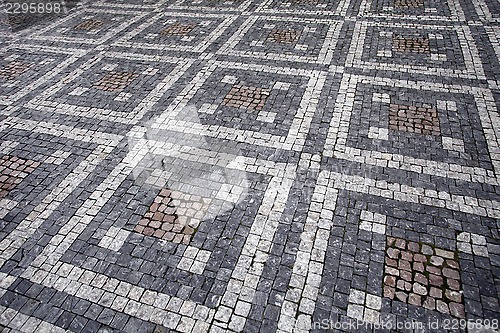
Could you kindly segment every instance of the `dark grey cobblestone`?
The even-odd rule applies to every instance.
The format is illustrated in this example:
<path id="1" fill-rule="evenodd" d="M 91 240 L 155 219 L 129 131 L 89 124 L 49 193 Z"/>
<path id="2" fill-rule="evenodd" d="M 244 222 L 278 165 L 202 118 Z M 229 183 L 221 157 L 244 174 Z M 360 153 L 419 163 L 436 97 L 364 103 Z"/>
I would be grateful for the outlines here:
<path id="1" fill-rule="evenodd" d="M 476 332 L 473 321 L 496 331 L 500 324 L 500 183 L 499 3 L 495 0 L 285 0 L 160 0 L 40 1 L 33 13 L 6 13 L 24 0 L 4 1 L 0 16 L 0 332 L 9 332 L 425 332 Z M 47 14 L 48 5 L 61 4 L 60 11 Z M 462 319 L 458 328 L 445 326 Z"/>

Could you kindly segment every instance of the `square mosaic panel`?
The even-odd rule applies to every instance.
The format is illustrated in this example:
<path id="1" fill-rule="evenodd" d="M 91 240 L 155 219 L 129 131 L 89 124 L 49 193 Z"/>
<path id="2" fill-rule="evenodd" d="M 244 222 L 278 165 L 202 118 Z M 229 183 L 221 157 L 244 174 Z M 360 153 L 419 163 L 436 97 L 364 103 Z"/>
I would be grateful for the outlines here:
<path id="1" fill-rule="evenodd" d="M 28 46 L 27 48 L 23 47 L 12 47 L 8 49 L 0 56 L 0 104 L 9 104 L 31 92 L 37 87 L 45 83 L 50 78 L 56 75 L 63 69 L 77 59 L 77 54 L 73 55 L 71 51 L 67 52 L 46 51 Z"/>
<path id="2" fill-rule="evenodd" d="M 417 73 L 450 76 L 454 76 L 475 78 L 484 76 L 480 58 L 468 27 L 436 26 L 429 26 L 402 24 L 395 24 L 391 25 L 381 24 L 374 25 L 366 22 L 361 22 L 356 25 L 354 36 L 359 42 L 353 41 L 349 53 L 353 55 L 347 60 L 347 65 L 369 69 L 380 69 L 401 71 L 411 73 Z"/>
<path id="3" fill-rule="evenodd" d="M 324 155 L 369 165 L 374 165 L 423 173 L 427 175 L 449 177 L 460 179 L 473 179 L 479 182 L 494 183 L 500 161 L 495 156 L 484 153 L 498 146 L 495 137 L 487 135 L 499 120 L 498 115 L 492 103 L 493 97 L 490 90 L 471 87 L 466 92 L 458 93 L 455 86 L 441 85 L 429 83 L 423 84 L 387 78 L 376 78 L 344 74 L 341 84 L 354 95 L 351 99 L 344 94 L 337 95 L 330 125 L 323 150 Z M 477 167 L 476 171 L 459 166 Z M 483 175 L 478 178 L 477 171 Z M 361 83 L 369 79 L 369 83 Z"/>
<path id="4" fill-rule="evenodd" d="M 241 11 L 247 9 L 251 5 L 252 1 L 250 0 L 177 0 L 168 7 L 174 9 L 192 9 L 208 11 L 227 10 L 236 10 Z"/>
<path id="5" fill-rule="evenodd" d="M 367 14 L 391 17 L 392 16 L 426 17 L 433 18 L 444 18 L 442 19 L 463 17 L 463 11 L 458 3 L 448 1 L 430 0 L 363 0 L 361 6 L 361 12 Z"/>
<path id="6" fill-rule="evenodd" d="M 163 239 L 177 243 L 189 244 L 200 223 L 203 218 L 211 199 L 184 193 L 177 191 L 173 191 L 166 189 L 162 189 L 149 208 L 148 212 L 144 216 L 133 230 L 144 235 Z"/>
<path id="7" fill-rule="evenodd" d="M 290 18 L 284 20 L 279 18 L 251 16 L 234 34 L 234 37 L 217 53 L 247 57 L 254 57 L 270 59 L 320 63 L 325 64 L 330 64 L 336 44 L 331 42 L 338 34 L 341 27 L 340 23 L 335 21 L 318 19 L 314 20 Z"/>
<path id="8" fill-rule="evenodd" d="M 350 3 L 349 1 L 339 1 L 317 0 L 286 0 L 282 1 L 276 0 L 268 0 L 256 11 L 278 15 L 283 13 L 292 14 L 304 14 L 327 15 L 341 15 L 341 13 L 345 13 L 349 7 Z"/>
<path id="9" fill-rule="evenodd" d="M 50 25 L 37 31 L 32 38 L 48 41 L 71 43 L 90 44 L 101 43 L 107 40 L 134 22 L 142 18 L 146 13 L 137 13 L 124 11 L 114 10 L 101 11 L 96 9 L 86 9 L 77 12 Z"/>
<path id="10" fill-rule="evenodd" d="M 152 91 L 176 68 L 175 60 L 158 61 L 146 58 L 139 61 L 131 56 L 125 56 L 121 54 L 114 54 L 108 51 L 107 56 L 101 55 L 78 67 L 81 71 L 69 81 L 59 81 L 48 93 L 43 94 L 32 102 L 34 108 L 41 108 L 54 102 L 65 106 L 65 110 L 71 110 L 71 114 L 90 118 L 97 117 L 112 121 L 129 121 L 139 110 L 135 110 Z"/>
<path id="11" fill-rule="evenodd" d="M 37 168 L 40 164 L 40 162 L 19 158 L 15 156 L 4 155 L 0 159 L 0 198 L 4 198 L 13 189 L 27 176 Z"/>
<path id="12" fill-rule="evenodd" d="M 313 244 L 306 251 L 311 253 L 309 269 L 294 270 L 294 274 L 309 274 L 290 279 L 292 288 L 305 282 L 305 287 L 313 291 L 302 294 L 300 306 L 296 308 L 296 316 L 311 315 L 313 323 L 329 319 L 342 321 L 342 316 L 368 324 L 378 324 L 382 321 L 391 322 L 400 318 L 409 321 L 421 322 L 426 325 L 429 319 L 440 320 L 455 318 L 461 319 L 474 310 L 476 295 L 496 295 L 495 280 L 491 272 L 484 270 L 486 277 L 481 277 L 481 273 L 472 269 L 474 262 L 485 262 L 486 235 L 496 234 L 494 219 L 456 212 L 445 209 L 393 200 L 346 190 L 340 190 L 336 196 L 326 193 L 325 197 L 335 201 L 333 219 L 321 216 L 317 224 L 318 231 L 311 227 L 302 234 L 302 240 L 313 232 L 323 242 L 327 236 L 327 246 Z M 312 294 L 315 289 L 318 294 L 314 299 L 314 313 L 302 300 Z M 322 196 L 317 196 L 318 202 L 313 201 L 312 206 L 322 205 L 332 209 L 332 203 L 322 202 Z M 331 190 L 332 179 L 320 179 L 319 183 Z M 477 245 L 473 257 L 462 253 L 472 253 L 470 244 Z M 321 283 L 309 278 L 316 274 L 321 274 Z M 481 235 L 465 232 L 465 229 L 478 231 Z M 324 251 L 324 260 L 316 263 L 314 258 L 323 258 Z M 293 293 L 287 293 L 285 299 L 291 299 Z M 317 213 L 309 211 L 309 219 Z M 280 313 L 290 315 L 289 309 Z"/>
<path id="13" fill-rule="evenodd" d="M 305 142 L 305 136 L 311 123 L 318 99 L 310 100 L 309 96 L 318 96 L 326 80 L 326 73 L 311 70 L 295 69 L 276 67 L 264 67 L 253 64 L 245 64 L 212 60 L 205 66 L 197 66 L 190 69 L 196 75 L 167 108 L 155 126 L 159 129 L 171 130 L 179 132 L 199 133 L 207 137 L 227 140 L 288 150 L 301 150 Z M 297 136 L 292 133 L 296 132 L 305 134 Z M 191 127 L 197 128 L 194 132 Z"/>
<path id="14" fill-rule="evenodd" d="M 161 51 L 167 49 L 178 51 L 203 52 L 219 36 L 220 36 L 234 19 L 233 15 L 209 14 L 195 14 L 191 15 L 183 14 L 179 14 L 175 15 L 162 13 L 157 15 L 143 24 L 136 28 L 120 39 L 113 45 L 126 47 L 159 50 Z"/>
<path id="15" fill-rule="evenodd" d="M 197 161 L 162 155 L 146 154 L 125 181 L 114 183 L 113 193 L 108 201 L 103 201 L 95 217 L 90 219 L 76 241 L 71 244 L 60 262 L 87 268 L 90 274 L 100 274 L 156 292 L 179 297 L 184 301 L 194 302 L 193 306 L 216 308 L 216 304 L 207 296 L 209 292 L 219 297 L 225 288 L 219 289 L 221 285 L 227 286 L 228 281 L 215 282 L 213 278 L 220 271 L 231 272 L 237 264 L 230 253 L 219 252 L 216 245 L 223 241 L 227 250 L 241 252 L 246 240 L 241 231 L 248 230 L 248 226 L 231 222 L 241 219 L 241 211 L 252 222 L 256 217 L 272 177 L 264 174 L 236 170 L 217 165 L 203 163 L 203 154 L 196 154 Z M 238 193 L 238 197 L 230 202 L 219 195 L 227 189 L 246 186 L 248 191 Z M 212 144 L 210 155 L 215 155 L 219 150 L 227 152 L 229 147 Z M 101 264 L 94 265 L 96 252 L 100 253 Z M 184 265 L 194 259 L 197 266 L 189 268 Z M 193 291 L 181 296 L 178 291 L 186 289 Z M 191 148 L 184 138 L 183 150 Z M 269 186 L 269 191 L 276 191 L 275 186 Z M 130 167 L 130 163 L 125 162 L 121 164 Z M 157 178 L 166 174 L 162 181 Z M 89 244 L 82 248 L 82 243 Z"/>
<path id="16" fill-rule="evenodd" d="M 308 79 L 304 77 L 290 76 L 278 74 L 261 73 L 248 70 L 239 70 L 237 77 L 232 70 L 218 68 L 211 73 L 191 99 L 190 106 L 196 108 L 201 123 L 208 125 L 222 126 L 247 131 L 257 131 L 261 133 L 284 136 L 288 133 L 293 121 L 294 115 L 298 112 L 299 106 L 290 94 L 294 91 L 295 96 L 305 93 L 305 89 Z M 176 118 L 181 120 L 190 118 L 182 110 Z M 185 112 L 191 112 L 188 108 Z"/>
<path id="17" fill-rule="evenodd" d="M 463 291 L 460 276 L 460 267 L 456 253 L 414 242 L 409 242 L 403 239 L 388 237 L 384 273 L 384 297 L 396 300 L 417 306 L 422 306 L 431 310 L 436 310 L 444 314 L 450 314 L 455 317 L 465 318 L 465 311 L 463 303 Z"/>
<path id="18" fill-rule="evenodd" d="M 42 223 L 52 226 L 56 223 L 57 218 L 49 217 L 61 203 L 47 202 L 46 198 L 57 190 L 61 201 L 68 197 L 72 192 L 90 173 L 94 165 L 100 162 L 102 158 L 92 158 L 92 163 L 86 164 L 86 170 L 82 172 L 82 168 L 77 168 L 78 164 L 87 162 L 91 159 L 85 160 L 95 147 L 88 142 L 76 141 L 66 138 L 26 131 L 26 127 L 21 127 L 19 124 L 30 124 L 32 119 L 23 118 L 19 114 L 26 115 L 26 109 L 22 108 L 18 113 L 12 113 L 13 118 L 17 118 L 18 124 L 8 128 L 0 130 L 0 148 L 4 154 L 0 154 L 0 244 L 12 244 L 9 251 L 4 250 L 0 260 L 0 267 L 4 264 L 4 259 L 14 253 L 37 230 L 45 230 L 39 228 Z M 42 212 L 48 216 L 42 219 L 35 218 Z M 66 179 L 71 172 L 73 176 L 72 181 Z M 78 155 L 72 153 L 78 145 Z M 49 182 L 53 177 L 58 178 L 53 182 Z M 17 265 L 7 265 L 11 269 Z M 66 213 L 70 211 L 69 207 L 65 209 Z M 59 216 L 59 211 L 53 215 Z"/>
<path id="19" fill-rule="evenodd" d="M 473 97 L 465 94 L 446 94 L 429 91 L 425 95 L 418 89 L 391 88 L 359 83 L 356 96 L 363 102 L 354 106 L 351 116 L 346 146 L 404 155 L 430 160 L 473 166 L 477 166 L 492 170 L 491 160 L 481 152 L 488 147 L 482 128 L 478 108 Z M 380 135 L 381 131 L 385 131 L 385 135 Z M 373 132 L 378 131 L 378 135 Z"/>

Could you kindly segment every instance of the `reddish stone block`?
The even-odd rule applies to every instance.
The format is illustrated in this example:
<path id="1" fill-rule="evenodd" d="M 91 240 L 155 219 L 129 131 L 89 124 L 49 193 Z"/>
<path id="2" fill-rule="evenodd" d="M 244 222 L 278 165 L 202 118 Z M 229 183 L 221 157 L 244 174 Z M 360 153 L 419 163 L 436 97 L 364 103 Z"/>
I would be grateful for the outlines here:
<path id="1" fill-rule="evenodd" d="M 428 280 L 423 274 L 419 273 L 415 273 L 415 277 L 414 279 L 415 281 L 420 283 L 425 286 L 428 285 Z"/>
<path id="2" fill-rule="evenodd" d="M 430 274 L 429 276 L 429 280 L 430 284 L 434 286 L 439 287 L 443 285 L 443 278 L 441 276 L 433 275 L 435 274 Z"/>
<path id="3" fill-rule="evenodd" d="M 448 268 L 443 268 L 442 272 L 445 277 L 453 279 L 460 279 L 460 276 L 458 271 Z"/>
<path id="4" fill-rule="evenodd" d="M 408 301 L 408 303 L 417 306 L 421 306 L 422 302 L 421 296 L 417 295 L 413 293 L 410 293 Z"/>
<path id="5" fill-rule="evenodd" d="M 400 275 L 403 280 L 410 282 L 412 281 L 412 276 L 411 272 L 407 271 L 400 271 Z"/>
<path id="6" fill-rule="evenodd" d="M 411 252 L 418 253 L 420 249 L 420 248 L 419 244 L 414 242 L 409 242 L 408 245 L 408 250 L 413 251 Z"/>
<path id="7" fill-rule="evenodd" d="M 397 259 L 399 258 L 400 250 L 392 248 L 390 248 L 387 250 L 387 254 L 389 258 L 393 259 Z"/>
<path id="8" fill-rule="evenodd" d="M 395 281 L 396 281 L 395 277 L 391 276 L 385 276 L 384 279 L 384 283 L 389 286 L 394 287 L 395 287 L 396 283 Z"/>
<path id="9" fill-rule="evenodd" d="M 394 299 L 395 293 L 395 289 L 391 287 L 387 286 L 384 286 L 384 297 L 392 299 Z"/>
<path id="10" fill-rule="evenodd" d="M 463 305 L 452 302 L 452 303 L 449 304 L 449 309 L 451 314 L 456 317 L 461 318 L 465 318 L 465 309 Z"/>

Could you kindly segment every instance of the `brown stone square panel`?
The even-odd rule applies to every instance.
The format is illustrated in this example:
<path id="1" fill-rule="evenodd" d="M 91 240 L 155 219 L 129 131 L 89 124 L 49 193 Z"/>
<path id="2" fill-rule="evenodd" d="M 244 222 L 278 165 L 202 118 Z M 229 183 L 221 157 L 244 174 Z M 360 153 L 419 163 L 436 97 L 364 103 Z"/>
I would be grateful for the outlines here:
<path id="1" fill-rule="evenodd" d="M 440 135 L 440 124 L 437 112 L 437 110 L 433 108 L 423 107 L 419 107 L 396 104 L 390 104 L 389 111 L 389 129 L 428 135 Z"/>
<path id="2" fill-rule="evenodd" d="M 99 20 L 89 19 L 91 20 L 86 20 L 80 23 L 74 27 L 74 29 L 79 30 L 86 30 L 88 31 L 98 29 L 105 23 L 103 21 Z"/>
<path id="3" fill-rule="evenodd" d="M 108 72 L 101 80 L 94 85 L 95 88 L 106 91 L 111 92 L 117 92 L 121 91 L 130 85 L 134 79 L 138 77 L 138 75 L 134 73 L 122 72 Z"/>
<path id="4" fill-rule="evenodd" d="M 0 78 L 7 80 L 12 80 L 14 79 L 23 73 L 30 67 L 31 67 L 31 64 L 18 61 L 12 61 L 3 66 L 0 70 Z"/>
<path id="5" fill-rule="evenodd" d="M 288 29 L 273 29 L 267 38 L 268 41 L 271 41 L 279 43 L 290 44 L 295 43 L 298 39 L 300 35 L 300 31 Z"/>
<path id="6" fill-rule="evenodd" d="M 394 36 L 392 40 L 392 50 L 396 52 L 422 53 L 430 54 L 430 43 L 429 38 L 423 37 L 410 37 Z"/>
<path id="7" fill-rule="evenodd" d="M 177 243 L 189 244 L 192 238 L 203 218 L 207 210 L 211 200 L 207 198 L 201 197 L 167 189 L 162 189 L 159 194 L 154 200 L 149 209 L 134 230 L 135 231 L 144 235 L 158 238 Z"/>
<path id="8" fill-rule="evenodd" d="M 420 8 L 424 6 L 424 0 L 395 0 L 394 5 L 397 8 Z"/>
<path id="9" fill-rule="evenodd" d="M 262 110 L 270 94 L 271 90 L 257 87 L 252 87 L 241 85 L 234 85 L 225 97 L 222 103 L 224 105 L 239 108 L 243 108 L 253 110 Z"/>
<path id="10" fill-rule="evenodd" d="M 387 243 L 384 272 L 384 297 L 447 314 L 460 318 L 465 318 L 465 311 L 463 303 L 463 294 L 458 257 L 456 253 L 430 246 L 397 238 L 387 237 Z"/>
<path id="11" fill-rule="evenodd" d="M 186 24 L 174 23 L 160 32 L 160 33 L 164 35 L 177 36 L 183 36 L 188 34 L 197 26 L 194 24 Z"/>
<path id="12" fill-rule="evenodd" d="M 0 198 L 4 197 L 12 190 L 27 176 L 37 168 L 40 164 L 40 162 L 19 158 L 15 156 L 4 155 L 4 156 L 0 158 Z"/>

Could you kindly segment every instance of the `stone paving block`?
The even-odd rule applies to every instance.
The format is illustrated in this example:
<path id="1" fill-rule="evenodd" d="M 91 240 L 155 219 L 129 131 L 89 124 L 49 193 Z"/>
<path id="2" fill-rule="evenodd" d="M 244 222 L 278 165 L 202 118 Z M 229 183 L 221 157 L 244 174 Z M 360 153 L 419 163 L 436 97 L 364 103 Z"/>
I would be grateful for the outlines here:
<path id="1" fill-rule="evenodd" d="M 1 184 L 0 191 L 0 198 L 4 197 L 8 194 L 10 190 L 14 189 L 23 179 L 37 168 L 41 164 L 35 161 L 22 159 L 15 156 L 3 156 L 0 160 L 0 180 Z"/>
<path id="2" fill-rule="evenodd" d="M 377 324 L 434 324 L 440 332 L 448 321 L 475 322 L 497 330 L 500 259 L 499 222 L 500 118 L 498 0 L 415 0 L 118 0 L 80 1 L 64 1 L 64 13 L 0 13 L 0 269 L 0 330 L 7 332 L 303 332 L 373 332 Z"/>

